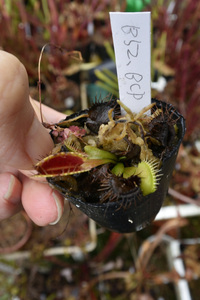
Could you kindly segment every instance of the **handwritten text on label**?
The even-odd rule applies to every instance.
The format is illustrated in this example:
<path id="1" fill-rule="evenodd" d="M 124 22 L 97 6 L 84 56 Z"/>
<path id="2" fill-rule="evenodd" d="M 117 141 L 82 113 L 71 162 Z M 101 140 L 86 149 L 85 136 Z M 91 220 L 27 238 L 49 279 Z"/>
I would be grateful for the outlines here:
<path id="1" fill-rule="evenodd" d="M 150 85 L 151 81 L 150 74 L 150 13 L 110 13 L 111 22 L 113 37 L 115 53 L 119 88 L 120 100 L 132 110 L 136 112 L 151 103 L 151 90 Z"/>
<path id="2" fill-rule="evenodd" d="M 122 32 L 123 32 L 125 37 L 124 44 L 127 48 L 126 55 L 127 53 L 128 62 L 126 65 L 131 67 L 132 70 L 135 67 L 131 65 L 131 63 L 133 64 L 134 63 L 134 59 L 137 59 L 139 52 L 141 41 L 142 40 L 133 40 L 132 37 L 137 38 L 139 34 L 140 28 L 140 27 L 133 26 L 129 25 L 126 25 L 121 27 Z M 145 93 L 145 91 L 140 93 L 136 93 L 136 91 L 141 90 L 141 84 L 139 84 L 143 79 L 143 75 L 141 74 L 133 73 L 129 72 L 131 73 L 125 73 L 124 75 L 129 81 L 130 79 L 130 93 L 128 90 L 127 93 L 128 95 L 132 95 L 134 99 L 138 100 L 142 99 Z M 133 82 L 138 82 L 136 83 L 131 83 Z"/>

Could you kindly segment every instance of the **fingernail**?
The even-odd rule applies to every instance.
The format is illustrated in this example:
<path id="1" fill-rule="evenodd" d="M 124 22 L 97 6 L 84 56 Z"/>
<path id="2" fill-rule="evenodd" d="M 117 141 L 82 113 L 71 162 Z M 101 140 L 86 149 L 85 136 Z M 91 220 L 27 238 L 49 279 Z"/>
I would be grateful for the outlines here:
<path id="1" fill-rule="evenodd" d="M 8 200 L 12 199 L 13 190 L 15 181 L 15 177 L 12 175 L 10 175 L 10 178 L 7 191 L 4 196 L 5 201 L 6 200 Z"/>
<path id="2" fill-rule="evenodd" d="M 61 201 L 59 197 L 56 193 L 53 192 L 52 194 L 56 204 L 57 210 L 57 215 L 58 213 L 57 217 L 58 218 L 54 221 L 48 224 L 50 225 L 54 225 L 58 223 L 61 218 L 63 211 L 63 206 Z"/>

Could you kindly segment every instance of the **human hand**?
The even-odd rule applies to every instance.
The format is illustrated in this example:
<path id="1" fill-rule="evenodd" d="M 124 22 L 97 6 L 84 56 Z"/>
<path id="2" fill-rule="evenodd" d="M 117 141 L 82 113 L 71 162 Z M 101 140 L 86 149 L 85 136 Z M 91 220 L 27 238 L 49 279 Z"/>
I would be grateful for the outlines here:
<path id="1" fill-rule="evenodd" d="M 29 98 L 28 78 L 25 68 L 16 57 L 4 51 L 0 51 L 0 127 L 1 131 L 0 148 L 0 220 L 10 217 L 18 211 L 23 208 L 31 219 L 38 225 L 43 226 L 52 223 L 56 223 L 62 215 L 64 203 L 63 198 L 58 192 L 51 189 L 48 184 L 32 179 L 28 170 L 33 170 L 33 165 L 41 158 L 47 155 L 53 147 L 53 143 L 48 132 L 42 125 L 38 118 L 39 112 L 39 103 Z M 44 106 L 42 111 L 45 121 L 50 123 L 54 123 L 63 118 L 62 114 Z"/>

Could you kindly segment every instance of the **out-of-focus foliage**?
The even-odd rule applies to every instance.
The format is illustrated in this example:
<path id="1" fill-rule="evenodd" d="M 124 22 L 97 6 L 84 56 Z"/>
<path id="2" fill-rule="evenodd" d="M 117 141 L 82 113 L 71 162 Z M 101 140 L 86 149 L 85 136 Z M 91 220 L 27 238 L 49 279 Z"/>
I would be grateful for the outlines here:
<path id="1" fill-rule="evenodd" d="M 42 60 L 41 71 L 42 69 L 41 78 L 46 88 L 48 97 L 51 98 L 46 102 L 50 105 L 58 108 L 62 108 L 61 101 L 70 95 L 78 101 L 79 96 L 79 88 L 75 81 L 66 80 L 66 75 L 70 76 L 79 72 L 80 62 L 74 59 L 68 52 L 75 50 L 80 50 L 85 61 L 89 61 L 93 55 L 97 48 L 103 48 L 104 40 L 111 39 L 111 34 L 109 16 L 109 11 L 114 11 L 122 9 L 120 1 L 114 0 L 109 1 L 103 0 L 91 0 L 79 1 L 61 0 L 21 1 L 15 0 L 11 1 L 7 0 L 0 0 L 0 48 L 17 56 L 25 66 L 27 70 L 31 84 L 36 84 L 38 77 L 37 69 L 40 52 L 42 47 L 47 43 L 58 46 L 63 50 L 61 51 L 52 46 L 47 47 Z"/>
<path id="2" fill-rule="evenodd" d="M 152 10 L 153 36 L 153 66 L 156 71 L 158 76 L 161 74 L 167 77 L 168 81 L 163 93 L 157 94 L 158 97 L 166 100 L 176 105 L 181 113 L 186 117 L 187 130 L 186 134 L 186 138 L 196 138 L 200 131 L 200 120 L 199 116 L 200 112 L 200 58 L 199 54 L 200 44 L 200 30 L 199 26 L 200 20 L 200 2 L 197 0 L 183 0 L 169 1 L 152 0 L 150 5 L 147 9 Z"/>

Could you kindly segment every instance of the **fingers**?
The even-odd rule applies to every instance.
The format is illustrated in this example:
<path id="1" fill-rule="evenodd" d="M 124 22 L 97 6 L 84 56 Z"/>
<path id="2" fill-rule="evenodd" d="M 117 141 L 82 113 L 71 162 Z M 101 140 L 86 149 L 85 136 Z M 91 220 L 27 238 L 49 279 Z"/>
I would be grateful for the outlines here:
<path id="1" fill-rule="evenodd" d="M 57 223 L 60 219 L 62 215 L 64 206 L 64 201 L 62 196 L 58 192 L 54 191 L 46 184 L 39 182 L 33 180 L 22 175 L 22 179 L 23 185 L 13 174 L 9 173 L 0 174 L 0 220 L 8 218 L 15 214 L 21 209 L 23 204 L 25 210 L 34 223 L 40 226 L 44 226 L 51 223 L 52 225 Z"/>
<path id="2" fill-rule="evenodd" d="M 62 120 L 66 118 L 66 115 L 51 108 L 43 104 L 42 105 L 42 113 L 44 120 L 44 122 L 51 124 L 53 124 L 57 123 Z M 38 116 L 38 119 L 40 119 L 40 104 L 39 102 L 35 100 L 30 98 L 31 103 L 35 111 L 37 116 Z"/>
<path id="3" fill-rule="evenodd" d="M 0 148 L 0 165 L 5 164 L 5 162 L 16 169 L 30 169 L 36 161 L 42 157 L 47 155 L 53 147 L 53 143 L 48 133 L 39 121 L 29 100 L 29 91 L 27 74 L 23 65 L 12 55 L 3 51 L 0 51 L 0 70 L 1 74 L 0 87 L 0 123 L 1 133 Z"/>
<path id="4" fill-rule="evenodd" d="M 0 174 L 0 220 L 1 220 L 5 219 L 13 215 L 21 209 L 21 197 L 22 187 L 21 183 L 15 176 L 10 173 L 3 173 L 5 174 Z"/>
<path id="5" fill-rule="evenodd" d="M 47 130 L 43 127 L 36 114 L 34 109 L 37 105 L 33 107 L 29 99 L 29 94 L 28 79 L 26 71 L 24 67 L 17 58 L 10 54 L 0 50 L 0 71 L 1 75 L 0 86 L 0 126 L 1 130 L 0 149 L 0 220 L 10 217 L 20 209 L 23 205 L 30 218 L 37 224 L 43 226 L 48 224 L 57 222 L 61 217 L 63 210 L 63 199 L 61 195 L 54 191 L 46 184 L 35 181 L 23 175 L 19 175 L 19 179 L 17 178 L 19 169 L 24 170 L 32 169 L 34 164 L 42 157 L 47 156 L 53 147 L 53 142 Z M 61 114 L 57 113 L 51 109 L 44 108 L 45 113 L 50 115 L 56 122 L 60 119 Z M 17 170 L 13 174 L 9 173 L 12 169 Z"/>
<path id="6" fill-rule="evenodd" d="M 47 183 L 46 184 L 39 182 L 33 180 L 24 176 L 23 178 L 22 203 L 25 210 L 34 223 L 41 226 L 44 226 L 48 224 L 55 224 L 59 221 L 61 216 L 63 212 L 64 202 L 63 197 L 57 192 L 51 189 Z"/>

